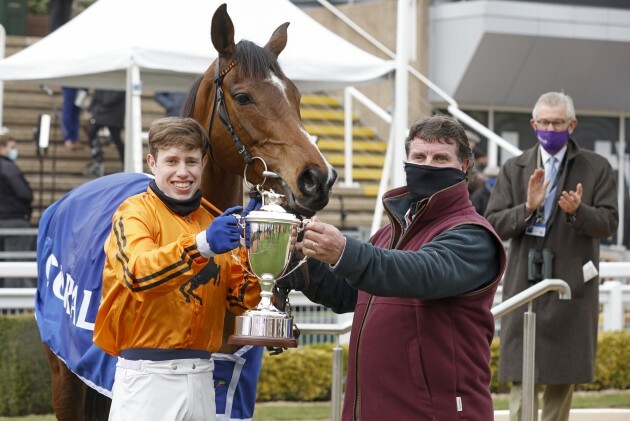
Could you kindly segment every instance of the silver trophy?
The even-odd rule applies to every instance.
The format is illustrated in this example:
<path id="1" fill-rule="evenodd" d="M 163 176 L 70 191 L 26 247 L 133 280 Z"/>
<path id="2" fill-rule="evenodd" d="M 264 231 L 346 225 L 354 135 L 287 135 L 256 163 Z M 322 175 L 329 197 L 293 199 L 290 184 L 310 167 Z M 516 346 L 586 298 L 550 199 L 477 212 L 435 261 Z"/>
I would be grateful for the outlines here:
<path id="1" fill-rule="evenodd" d="M 249 310 L 236 318 L 235 333 L 229 337 L 228 343 L 234 345 L 256 345 L 287 348 L 297 347 L 297 341 L 293 336 L 293 320 L 291 316 L 277 309 L 272 303 L 273 288 L 277 279 L 281 278 L 285 273 L 299 232 L 307 221 L 301 221 L 294 215 L 286 212 L 279 204 L 283 196 L 272 191 L 262 191 L 262 198 L 263 204 L 260 210 L 251 212 L 243 218 L 249 224 L 250 246 L 247 252 L 250 272 L 257 277 L 261 286 L 261 301 L 255 309 Z"/>

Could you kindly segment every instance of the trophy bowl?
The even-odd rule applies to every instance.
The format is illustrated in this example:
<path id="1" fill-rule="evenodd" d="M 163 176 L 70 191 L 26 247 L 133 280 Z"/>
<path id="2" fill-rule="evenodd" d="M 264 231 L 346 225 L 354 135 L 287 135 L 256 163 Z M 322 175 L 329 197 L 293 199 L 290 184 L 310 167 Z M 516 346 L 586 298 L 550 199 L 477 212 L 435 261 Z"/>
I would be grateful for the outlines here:
<path id="1" fill-rule="evenodd" d="M 262 206 L 260 210 L 251 212 L 244 218 L 249 227 L 249 246 L 247 253 L 250 270 L 259 280 L 261 287 L 261 301 L 255 309 L 249 310 L 242 315 L 236 317 L 235 328 L 235 333 L 229 337 L 228 343 L 234 345 L 256 345 L 287 348 L 297 347 L 297 341 L 293 336 L 293 319 L 284 312 L 278 310 L 271 302 L 275 281 L 283 275 L 287 267 L 301 222 L 295 215 L 288 213 L 280 206 L 273 202 Z"/>

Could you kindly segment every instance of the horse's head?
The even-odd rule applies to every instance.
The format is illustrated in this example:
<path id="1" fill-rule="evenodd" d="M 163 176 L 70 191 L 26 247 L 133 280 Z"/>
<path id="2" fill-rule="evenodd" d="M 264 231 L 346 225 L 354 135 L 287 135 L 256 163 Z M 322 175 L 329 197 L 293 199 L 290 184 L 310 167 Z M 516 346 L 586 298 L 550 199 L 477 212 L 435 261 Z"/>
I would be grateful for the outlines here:
<path id="1" fill-rule="evenodd" d="M 197 97 L 189 96 L 184 112 L 194 117 L 208 129 L 211 140 L 209 166 L 219 166 L 223 171 L 240 176 L 246 175 L 247 182 L 254 184 L 264 183 L 263 187 L 285 195 L 285 206 L 288 211 L 310 216 L 327 205 L 336 173 L 320 152 L 304 128 L 300 114 L 300 93 L 294 84 L 285 75 L 279 66 L 277 58 L 286 45 L 288 22 L 277 28 L 266 45 L 262 47 L 245 40 L 234 44 L 234 27 L 224 4 L 219 7 L 213 16 L 211 34 L 213 44 L 218 53 L 218 58 L 193 87 Z M 213 201 L 212 192 L 208 192 L 204 179 L 204 196 Z M 226 186 L 217 186 L 226 195 Z M 216 173 L 209 169 L 208 177 Z"/>

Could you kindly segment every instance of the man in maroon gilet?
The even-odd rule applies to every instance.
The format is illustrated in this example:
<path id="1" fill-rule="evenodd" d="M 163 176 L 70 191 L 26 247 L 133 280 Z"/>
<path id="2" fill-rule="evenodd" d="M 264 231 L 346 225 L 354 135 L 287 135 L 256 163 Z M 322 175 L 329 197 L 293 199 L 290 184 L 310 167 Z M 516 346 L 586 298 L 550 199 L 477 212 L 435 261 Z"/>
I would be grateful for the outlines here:
<path id="1" fill-rule="evenodd" d="M 297 244 L 298 251 L 309 257 L 307 271 L 300 271 L 278 281 L 278 286 L 300 290 L 311 300 L 331 308 L 337 313 L 355 311 L 351 336 L 343 420 L 462 420 L 489 421 L 493 419 L 493 407 L 490 392 L 490 345 L 494 332 L 494 320 L 490 311 L 495 291 L 504 269 L 506 258 L 501 242 L 488 222 L 477 214 L 469 199 L 466 180 L 473 171 L 472 154 L 463 127 L 454 119 L 443 116 L 434 116 L 413 125 L 406 140 L 407 161 L 405 165 L 407 186 L 392 190 L 382 198 L 389 220 L 367 243 L 343 235 L 335 227 L 315 220 L 306 226 L 303 242 Z"/>

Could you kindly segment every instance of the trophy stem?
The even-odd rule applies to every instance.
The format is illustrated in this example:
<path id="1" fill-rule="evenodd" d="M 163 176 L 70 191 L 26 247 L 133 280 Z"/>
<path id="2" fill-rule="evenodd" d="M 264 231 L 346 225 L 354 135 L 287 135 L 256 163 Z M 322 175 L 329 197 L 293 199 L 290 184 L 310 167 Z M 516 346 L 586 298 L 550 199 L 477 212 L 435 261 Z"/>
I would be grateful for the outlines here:
<path id="1" fill-rule="evenodd" d="M 274 312 L 278 310 L 272 305 L 271 300 L 273 293 L 273 288 L 275 284 L 275 279 L 272 275 L 265 273 L 259 278 L 259 282 L 261 286 L 261 300 L 257 308 L 259 310 L 264 310 Z"/>

